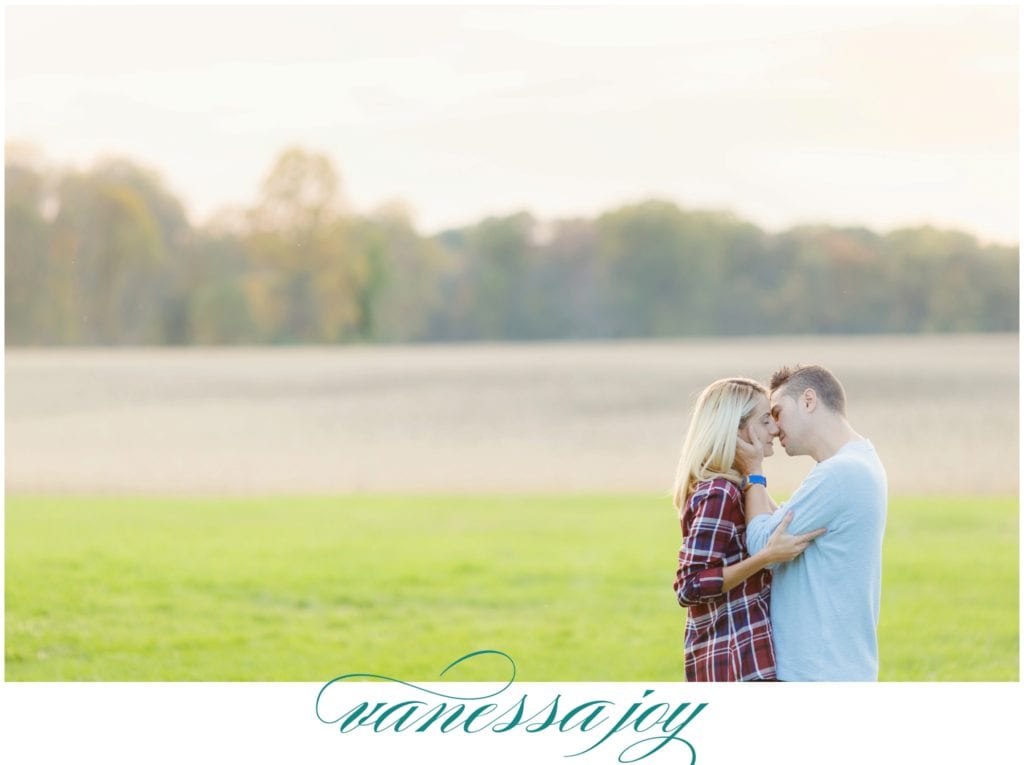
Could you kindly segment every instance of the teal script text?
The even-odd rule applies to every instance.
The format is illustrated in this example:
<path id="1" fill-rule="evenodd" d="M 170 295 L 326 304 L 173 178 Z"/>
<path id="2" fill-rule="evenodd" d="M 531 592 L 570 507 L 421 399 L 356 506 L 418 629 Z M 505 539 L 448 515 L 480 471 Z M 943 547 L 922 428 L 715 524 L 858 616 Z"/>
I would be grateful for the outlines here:
<path id="1" fill-rule="evenodd" d="M 706 707 L 707 703 L 663 701 L 653 698 L 654 690 L 646 690 L 638 700 L 621 709 L 610 699 L 593 699 L 580 702 L 565 700 L 561 693 L 549 700 L 534 700 L 524 693 L 517 700 L 514 693 L 508 693 L 515 679 L 516 667 L 511 657 L 501 651 L 485 650 L 467 654 L 453 662 L 440 673 L 442 677 L 454 667 L 484 655 L 498 655 L 507 660 L 511 669 L 510 679 L 498 690 L 481 696 L 461 696 L 451 695 L 393 678 L 363 673 L 341 675 L 327 682 L 319 691 L 316 701 L 316 716 L 323 723 L 336 726 L 341 734 L 352 734 L 359 731 L 394 734 L 439 731 L 443 733 L 502 734 L 517 730 L 531 734 L 543 732 L 572 735 L 577 743 L 582 736 L 588 745 L 566 757 L 573 757 L 589 753 L 614 739 L 622 747 L 617 758 L 622 764 L 640 761 L 671 745 L 676 745 L 674 763 L 681 763 L 679 746 L 685 746 L 691 765 L 696 762 L 696 749 L 682 734 Z M 343 690 L 339 684 L 358 679 L 384 680 L 415 690 L 416 696 L 398 701 L 360 700 L 353 703 L 350 687 Z"/>

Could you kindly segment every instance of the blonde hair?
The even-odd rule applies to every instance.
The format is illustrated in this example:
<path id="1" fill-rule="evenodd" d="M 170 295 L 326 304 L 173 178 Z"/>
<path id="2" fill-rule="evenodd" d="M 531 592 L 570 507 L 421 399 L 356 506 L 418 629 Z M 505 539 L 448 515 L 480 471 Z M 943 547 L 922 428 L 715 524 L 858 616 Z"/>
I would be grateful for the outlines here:
<path id="1" fill-rule="evenodd" d="M 770 396 L 767 387 L 749 378 L 725 378 L 711 383 L 701 393 L 695 405 L 680 456 L 673 493 L 675 507 L 680 510 L 698 482 L 720 477 L 739 483 L 742 478 L 736 464 L 737 431 L 744 426 L 757 405 L 758 396 Z"/>

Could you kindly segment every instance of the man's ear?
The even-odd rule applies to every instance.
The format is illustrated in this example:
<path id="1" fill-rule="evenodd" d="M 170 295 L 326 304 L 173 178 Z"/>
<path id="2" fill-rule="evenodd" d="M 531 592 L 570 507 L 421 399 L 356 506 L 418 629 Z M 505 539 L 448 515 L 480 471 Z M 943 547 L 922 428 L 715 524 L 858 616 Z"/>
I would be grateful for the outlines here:
<path id="1" fill-rule="evenodd" d="M 808 388 L 803 392 L 802 399 L 805 410 L 810 413 L 816 409 L 817 403 L 817 392 L 812 388 Z"/>

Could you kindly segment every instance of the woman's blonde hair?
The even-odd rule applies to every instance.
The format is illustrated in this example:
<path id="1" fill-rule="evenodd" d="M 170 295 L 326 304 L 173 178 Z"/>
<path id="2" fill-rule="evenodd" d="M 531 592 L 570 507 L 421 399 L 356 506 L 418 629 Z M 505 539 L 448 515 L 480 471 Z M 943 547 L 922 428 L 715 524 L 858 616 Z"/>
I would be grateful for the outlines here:
<path id="1" fill-rule="evenodd" d="M 757 381 L 746 378 L 725 378 L 711 383 L 701 393 L 695 405 L 683 446 L 678 466 L 673 494 L 675 507 L 680 510 L 698 482 L 722 477 L 739 484 L 741 476 L 736 464 L 737 431 L 746 425 L 757 404 L 759 395 L 770 396 L 767 388 Z"/>

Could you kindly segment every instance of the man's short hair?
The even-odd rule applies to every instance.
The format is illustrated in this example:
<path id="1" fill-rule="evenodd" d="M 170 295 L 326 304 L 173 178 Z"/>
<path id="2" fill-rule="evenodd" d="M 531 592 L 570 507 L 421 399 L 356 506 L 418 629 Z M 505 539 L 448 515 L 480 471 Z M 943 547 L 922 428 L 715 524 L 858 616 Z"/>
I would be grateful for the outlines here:
<path id="1" fill-rule="evenodd" d="M 798 365 L 794 367 L 783 366 L 772 375 L 769 386 L 772 394 L 781 389 L 783 394 L 796 398 L 807 388 L 813 388 L 822 402 L 831 410 L 845 416 L 846 412 L 846 396 L 842 385 L 832 372 L 819 365 Z"/>

